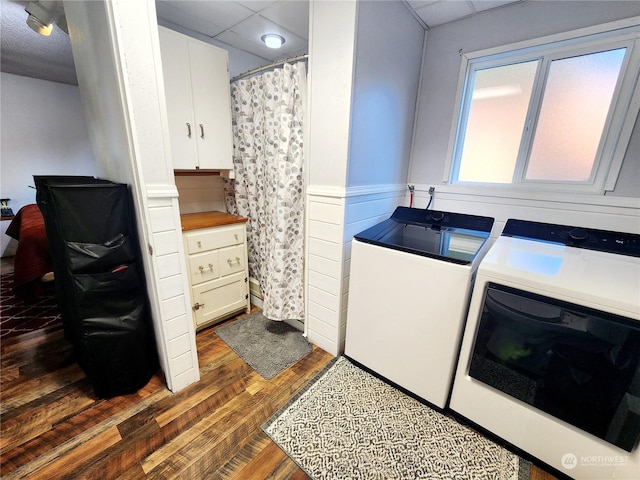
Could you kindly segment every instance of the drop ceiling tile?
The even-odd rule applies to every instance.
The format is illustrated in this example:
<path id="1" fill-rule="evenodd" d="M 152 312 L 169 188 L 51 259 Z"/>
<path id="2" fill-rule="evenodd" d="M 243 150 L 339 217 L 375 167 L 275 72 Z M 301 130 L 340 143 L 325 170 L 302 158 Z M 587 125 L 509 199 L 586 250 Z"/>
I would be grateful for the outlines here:
<path id="1" fill-rule="evenodd" d="M 283 58 L 291 58 L 308 54 L 308 48 L 305 46 L 306 47 L 295 50 L 291 50 L 287 52 L 286 56 L 282 57 Z"/>
<path id="2" fill-rule="evenodd" d="M 199 19 L 202 21 L 212 23 L 226 29 L 254 15 L 253 11 L 233 1 L 209 1 L 187 0 L 166 0 L 160 3 L 165 3 L 183 12 Z"/>
<path id="3" fill-rule="evenodd" d="M 474 9 L 478 12 L 498 7 L 511 3 L 515 3 L 521 0 L 470 0 L 473 5 Z"/>
<path id="4" fill-rule="evenodd" d="M 243 0 L 235 2 L 255 12 L 259 12 L 278 2 L 280 0 Z"/>
<path id="5" fill-rule="evenodd" d="M 167 22 L 187 29 L 196 32 L 212 37 L 224 31 L 225 28 L 212 22 L 208 22 L 198 17 L 184 11 L 176 8 L 167 2 L 157 2 L 156 6 L 157 16 L 161 23 Z"/>
<path id="6" fill-rule="evenodd" d="M 473 14 L 474 11 L 470 3 L 466 1 L 444 1 L 442 0 L 437 2 L 415 9 L 416 13 L 425 23 L 430 28 L 464 18 Z"/>
<path id="7" fill-rule="evenodd" d="M 260 12 L 260 16 L 268 19 L 301 37 L 308 40 L 309 32 L 309 4 L 308 0 L 289 0 L 287 1 L 280 1 Z"/>
<path id="8" fill-rule="evenodd" d="M 408 2 L 411 7 L 415 9 L 418 8 L 435 3 L 436 3 L 440 0 L 409 0 Z"/>

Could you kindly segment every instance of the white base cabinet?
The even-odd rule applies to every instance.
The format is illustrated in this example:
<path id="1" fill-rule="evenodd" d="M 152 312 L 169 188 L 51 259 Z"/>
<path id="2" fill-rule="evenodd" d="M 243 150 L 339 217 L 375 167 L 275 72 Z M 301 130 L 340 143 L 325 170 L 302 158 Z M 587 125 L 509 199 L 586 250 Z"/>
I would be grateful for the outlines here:
<path id="1" fill-rule="evenodd" d="M 196 329 L 201 329 L 242 310 L 250 311 L 249 289 L 247 263 L 246 228 L 244 223 L 191 230 L 183 233 L 191 289 L 193 317 Z"/>

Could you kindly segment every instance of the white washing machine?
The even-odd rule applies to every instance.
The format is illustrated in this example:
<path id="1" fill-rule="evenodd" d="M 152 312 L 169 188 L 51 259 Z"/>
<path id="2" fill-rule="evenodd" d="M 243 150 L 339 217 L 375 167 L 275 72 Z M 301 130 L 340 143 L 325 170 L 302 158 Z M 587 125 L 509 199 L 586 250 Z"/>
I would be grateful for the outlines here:
<path id="1" fill-rule="evenodd" d="M 492 218 L 403 207 L 398 207 L 389 219 L 355 236 L 352 246 L 345 351 L 345 355 L 390 381 L 438 407 L 445 408 L 450 391 L 475 270 L 486 249 L 493 222 Z"/>
<path id="2" fill-rule="evenodd" d="M 576 479 L 639 479 L 640 475 L 640 268 L 640 235 L 514 220 L 509 220 L 502 234 L 494 243 L 478 268 L 450 403 L 452 410 L 561 472 Z"/>

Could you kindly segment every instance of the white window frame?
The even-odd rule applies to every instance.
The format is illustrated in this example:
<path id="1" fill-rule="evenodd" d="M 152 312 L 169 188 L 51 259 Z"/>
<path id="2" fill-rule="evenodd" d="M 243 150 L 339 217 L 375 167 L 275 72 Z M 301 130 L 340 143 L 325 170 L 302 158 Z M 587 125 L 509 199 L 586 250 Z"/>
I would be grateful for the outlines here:
<path id="1" fill-rule="evenodd" d="M 461 54 L 462 59 L 452 127 L 443 182 L 457 187 L 490 188 L 505 192 L 542 191 L 551 191 L 581 194 L 602 194 L 614 189 L 640 108 L 640 16 L 624 20 L 481 51 Z M 531 138 L 539 113 L 545 80 L 552 60 L 576 55 L 623 47 L 627 48 L 618 83 L 615 90 L 612 105 L 605 124 L 604 131 L 594 162 L 591 178 L 585 182 L 525 180 L 524 176 L 532 144 Z M 532 94 L 532 99 L 526 122 L 528 126 L 521 140 L 528 148 L 520 150 L 512 183 L 463 182 L 457 180 L 464 136 L 464 129 L 471 102 L 472 86 L 470 80 L 474 72 L 480 68 L 495 67 L 535 59 L 542 59 L 538 69 L 544 71 L 544 75 L 537 75 Z"/>

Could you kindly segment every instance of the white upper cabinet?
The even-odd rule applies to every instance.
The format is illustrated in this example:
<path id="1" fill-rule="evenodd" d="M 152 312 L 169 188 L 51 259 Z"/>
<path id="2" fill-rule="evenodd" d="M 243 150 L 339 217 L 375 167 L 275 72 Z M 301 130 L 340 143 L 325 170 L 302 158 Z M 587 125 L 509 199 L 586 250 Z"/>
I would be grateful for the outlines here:
<path id="1" fill-rule="evenodd" d="M 228 56 L 227 51 L 165 28 L 159 27 L 160 40 L 173 165 L 174 169 L 181 170 L 208 169 L 232 169 L 232 137 Z"/>

